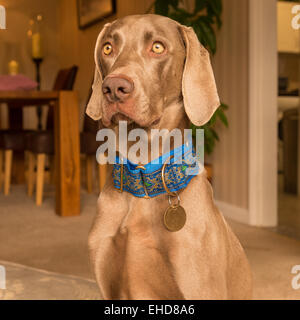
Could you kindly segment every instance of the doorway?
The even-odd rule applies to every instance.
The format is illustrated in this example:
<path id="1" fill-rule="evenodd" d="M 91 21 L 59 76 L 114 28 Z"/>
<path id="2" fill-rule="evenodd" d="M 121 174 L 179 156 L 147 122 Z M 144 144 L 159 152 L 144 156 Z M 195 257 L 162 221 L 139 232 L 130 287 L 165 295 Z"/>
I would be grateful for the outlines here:
<path id="1" fill-rule="evenodd" d="M 278 27 L 278 92 L 278 177 L 278 231 L 289 236 L 300 237 L 300 190 L 299 145 L 300 141 L 299 116 L 300 96 L 299 98 L 300 78 L 300 31 L 293 28 L 291 21 L 296 15 L 299 10 L 295 11 L 297 3 L 284 1 L 278 1 L 277 5 Z"/>

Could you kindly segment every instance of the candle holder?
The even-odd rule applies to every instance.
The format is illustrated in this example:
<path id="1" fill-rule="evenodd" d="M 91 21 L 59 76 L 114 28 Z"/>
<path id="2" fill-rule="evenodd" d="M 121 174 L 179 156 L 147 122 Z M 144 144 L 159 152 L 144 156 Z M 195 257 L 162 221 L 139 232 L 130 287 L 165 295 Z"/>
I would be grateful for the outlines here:
<path id="1" fill-rule="evenodd" d="M 35 65 L 36 69 L 36 81 L 38 85 L 37 88 L 38 91 L 40 91 L 41 87 L 41 79 L 40 70 L 40 66 L 43 61 L 43 58 L 32 58 L 33 61 Z M 37 113 L 38 123 L 38 130 L 42 130 L 42 106 L 37 106 L 36 113 Z"/>
<path id="2" fill-rule="evenodd" d="M 27 33 L 30 40 L 31 40 L 32 60 L 34 62 L 36 71 L 36 81 L 38 85 L 37 88 L 38 92 L 41 88 L 41 76 L 40 67 L 43 61 L 42 38 L 41 33 L 42 35 L 42 24 L 43 18 L 41 14 L 39 14 L 30 19 L 30 20 L 29 24 L 30 28 Z M 36 110 L 38 121 L 38 130 L 42 130 L 42 108 L 41 106 L 37 106 Z"/>
<path id="3" fill-rule="evenodd" d="M 43 61 L 43 58 L 32 58 L 33 61 L 35 65 L 36 69 L 36 79 L 37 85 L 38 83 L 37 90 L 39 91 L 41 87 L 41 81 L 40 70 L 40 66 Z"/>

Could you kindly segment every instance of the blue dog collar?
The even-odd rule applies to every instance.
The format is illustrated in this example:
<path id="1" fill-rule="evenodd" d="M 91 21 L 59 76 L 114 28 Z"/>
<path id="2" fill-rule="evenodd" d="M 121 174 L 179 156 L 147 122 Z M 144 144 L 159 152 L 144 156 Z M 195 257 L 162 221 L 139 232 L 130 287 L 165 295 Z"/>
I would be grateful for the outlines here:
<path id="1" fill-rule="evenodd" d="M 186 144 L 174 149 L 158 158 L 145 165 L 140 165 L 134 164 L 127 159 L 121 161 L 120 157 L 116 157 L 116 163 L 113 167 L 113 175 L 114 187 L 121 192 L 124 191 L 128 192 L 137 197 L 151 198 L 166 193 L 170 194 L 185 188 L 189 183 L 193 177 L 199 173 L 199 165 L 196 159 L 192 143 L 186 145 Z"/>

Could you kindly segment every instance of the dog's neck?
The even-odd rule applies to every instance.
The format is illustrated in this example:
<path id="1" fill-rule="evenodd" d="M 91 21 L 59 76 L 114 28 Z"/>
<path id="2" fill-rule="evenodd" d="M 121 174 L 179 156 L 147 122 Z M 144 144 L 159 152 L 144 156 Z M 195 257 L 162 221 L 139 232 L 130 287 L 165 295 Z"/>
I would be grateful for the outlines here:
<path id="1" fill-rule="evenodd" d="M 183 133 L 183 130 L 189 128 L 189 124 L 190 124 L 189 120 L 184 110 L 183 101 L 178 101 L 180 102 L 175 102 L 171 104 L 166 107 L 163 115 L 159 124 L 159 129 L 166 129 L 170 131 L 171 131 L 176 128 L 182 131 Z"/>
<path id="2" fill-rule="evenodd" d="M 188 118 L 184 110 L 182 101 L 178 101 L 180 102 L 175 102 L 168 105 L 165 109 L 159 123 L 153 126 L 147 128 L 143 128 L 147 134 L 148 154 L 141 162 L 145 164 L 151 161 L 151 149 L 152 141 L 151 130 L 154 129 L 160 130 L 167 129 L 169 133 L 174 129 L 179 129 L 181 133 L 182 138 L 184 138 L 184 129 L 188 129 L 190 127 L 190 123 Z M 136 141 L 132 142 L 133 141 L 127 141 L 127 151 L 128 159 L 131 161 L 129 153 L 129 149 L 136 143 Z M 136 124 L 132 125 L 129 125 L 127 129 L 127 137 L 130 130 L 134 129 L 139 128 Z M 119 130 L 115 130 L 117 137 L 117 151 L 120 151 L 119 144 Z M 159 152 L 158 156 L 161 156 L 163 153 L 162 142 L 159 145 Z M 174 149 L 174 139 L 170 139 L 170 149 Z M 182 140 L 182 145 L 184 142 Z"/>
<path id="3" fill-rule="evenodd" d="M 116 159 L 116 163 L 113 167 L 112 175 L 114 186 L 120 192 L 126 191 L 136 197 L 148 198 L 152 198 L 162 194 L 168 194 L 172 197 L 178 191 L 186 188 L 190 181 L 199 172 L 199 166 L 197 161 L 189 162 L 194 156 L 193 148 L 190 136 L 186 136 L 184 130 L 190 126 L 182 105 L 174 104 L 164 110 L 163 116 L 155 128 L 147 128 L 144 133 L 143 143 L 139 147 L 143 148 L 137 156 L 138 147 L 131 145 L 138 142 L 128 143 L 127 155 L 124 150 L 119 150 L 120 154 Z M 163 130 L 162 135 L 164 138 L 160 139 L 161 133 L 156 131 L 153 136 L 150 129 Z M 169 139 L 173 134 L 177 135 L 175 139 Z M 120 137 L 124 139 L 124 134 L 119 131 Z M 162 143 L 156 143 L 160 140 L 166 140 Z M 132 153 L 131 147 L 135 150 L 135 154 Z M 177 129 L 176 131 L 171 133 L 173 129 Z M 151 140 L 157 139 L 155 143 Z M 147 150 L 145 144 L 148 148 L 148 153 Z"/>

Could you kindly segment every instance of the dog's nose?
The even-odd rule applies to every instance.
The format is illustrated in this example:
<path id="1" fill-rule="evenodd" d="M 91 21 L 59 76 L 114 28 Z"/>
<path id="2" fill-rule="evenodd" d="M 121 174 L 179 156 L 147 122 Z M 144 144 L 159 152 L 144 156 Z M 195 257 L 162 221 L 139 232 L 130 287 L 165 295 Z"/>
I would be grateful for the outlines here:
<path id="1" fill-rule="evenodd" d="M 133 91 L 134 87 L 133 81 L 129 78 L 120 76 L 108 76 L 104 81 L 102 87 L 102 89 L 103 93 L 109 101 L 110 102 L 124 102 L 130 95 Z"/>

